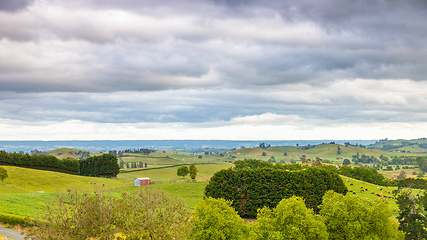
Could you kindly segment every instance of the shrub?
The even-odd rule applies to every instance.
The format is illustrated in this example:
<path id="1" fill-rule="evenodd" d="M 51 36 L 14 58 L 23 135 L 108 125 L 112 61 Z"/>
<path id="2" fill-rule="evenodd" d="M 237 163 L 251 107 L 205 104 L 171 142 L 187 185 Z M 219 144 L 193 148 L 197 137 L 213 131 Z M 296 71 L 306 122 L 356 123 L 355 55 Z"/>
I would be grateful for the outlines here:
<path id="1" fill-rule="evenodd" d="M 280 201 L 276 208 L 272 210 L 267 207 L 265 207 L 259 210 L 256 223 L 252 226 L 252 230 L 250 234 L 250 239 L 256 240 L 261 239 L 281 239 L 310 239 L 314 240 L 323 239 L 328 239 L 327 229 L 320 216 L 314 214 L 313 209 L 307 209 L 302 198 L 293 196 L 293 197 Z"/>
<path id="2" fill-rule="evenodd" d="M 192 221 L 192 229 L 191 236 L 195 239 L 214 239 L 212 240 L 244 239 L 247 234 L 247 229 L 243 219 L 239 217 L 236 211 L 230 206 L 231 202 L 223 199 L 216 199 L 208 197 L 199 202 L 193 213 Z"/>
<path id="3" fill-rule="evenodd" d="M 397 224 L 392 220 L 392 216 L 386 204 L 380 200 L 372 201 L 359 197 L 351 195 L 344 196 L 344 195 L 330 191 L 325 194 L 321 208 L 320 215 L 322 216 L 327 227 L 330 239 L 346 239 L 350 240 L 355 239 L 402 239 L 403 233 L 397 230 Z"/>
<path id="4" fill-rule="evenodd" d="M 345 194 L 347 189 L 339 175 L 330 170 L 324 169 L 321 167 L 311 167 L 307 169 L 299 171 L 286 171 L 266 168 L 233 170 L 233 169 L 222 170 L 214 174 L 209 183 L 205 189 L 205 196 L 210 197 L 227 199 L 233 202 L 232 206 L 236 209 L 240 216 L 244 217 L 255 218 L 257 214 L 257 209 L 261 208 L 264 206 L 271 208 L 275 207 L 284 198 L 288 198 L 294 195 L 304 198 L 307 207 L 313 208 L 315 212 L 319 211 L 318 205 L 321 204 L 323 195 L 329 190 L 333 190 L 337 192 Z"/>

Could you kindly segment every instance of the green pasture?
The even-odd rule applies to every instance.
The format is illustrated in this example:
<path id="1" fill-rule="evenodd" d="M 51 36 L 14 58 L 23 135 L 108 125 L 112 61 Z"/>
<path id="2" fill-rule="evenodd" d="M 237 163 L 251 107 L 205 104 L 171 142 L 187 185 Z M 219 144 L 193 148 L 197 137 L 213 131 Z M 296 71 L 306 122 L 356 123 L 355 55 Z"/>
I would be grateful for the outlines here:
<path id="1" fill-rule="evenodd" d="M 114 189 L 121 188 L 128 186 L 129 182 L 115 180 L 104 178 L 88 177 L 55 172 L 9 166 L 3 166 L 8 173 L 9 177 L 4 180 L 4 184 L 0 184 L 0 194 L 9 193 L 32 193 L 40 191 L 49 192 L 62 192 L 68 190 L 90 191 L 95 186 L 104 186 L 105 189 Z"/>
<path id="2" fill-rule="evenodd" d="M 175 197 L 186 204 L 190 209 L 194 209 L 198 202 L 203 197 L 205 188 L 208 183 L 207 179 L 211 178 L 214 173 L 222 169 L 226 169 L 234 165 L 229 164 L 197 164 L 198 174 L 196 178 L 196 182 L 191 181 L 190 177 L 183 178 L 176 175 L 177 167 L 166 168 L 162 169 L 150 169 L 133 172 L 128 172 L 124 171 L 119 174 L 117 180 L 89 177 L 85 177 L 54 172 L 7 166 L 5 168 L 9 174 L 9 178 L 5 179 L 4 184 L 0 184 L 0 212 L 22 216 L 40 217 L 47 203 L 57 202 L 57 194 L 69 190 L 81 192 L 89 192 L 95 189 L 102 191 L 106 191 L 116 196 L 120 196 L 121 191 L 131 192 L 135 191 L 140 187 L 133 187 L 133 179 L 139 177 L 149 177 L 154 181 L 161 181 L 161 184 L 156 184 L 146 187 L 159 189 L 167 193 L 171 197 Z M 387 203 L 393 215 L 397 217 L 398 209 L 394 199 L 386 198 L 384 196 L 392 196 L 392 192 L 397 187 L 383 187 L 346 177 L 342 176 L 343 181 L 351 192 L 347 194 L 352 194 L 372 200 L 376 200 L 380 198 L 375 194 L 380 194 Z"/>
<path id="3" fill-rule="evenodd" d="M 420 154 L 415 152 L 407 153 L 382 151 L 377 149 L 371 149 L 340 145 L 336 144 L 322 144 L 324 145 L 319 145 L 313 148 L 305 149 L 301 146 L 283 146 L 271 147 L 266 149 L 256 148 L 243 148 L 230 153 L 228 156 L 232 155 L 234 160 L 242 160 L 246 158 L 253 158 L 265 161 L 269 160 L 273 155 L 277 163 L 283 160 L 288 163 L 292 160 L 299 162 L 303 154 L 306 158 L 313 159 L 319 157 L 325 160 L 329 160 L 335 164 L 342 164 L 344 158 L 352 159 L 352 156 L 357 154 L 357 152 L 361 155 L 374 156 L 377 158 L 381 155 L 386 157 L 403 156 L 419 156 Z M 338 146 L 340 149 L 341 153 L 337 154 Z M 264 151 L 267 156 L 261 156 Z M 287 156 L 283 155 L 286 151 Z"/>
<path id="4" fill-rule="evenodd" d="M 185 178 L 177 176 L 177 167 L 168 167 L 170 168 L 154 169 L 145 169 L 147 168 L 137 169 L 122 170 L 117 177 L 124 180 L 132 180 L 136 178 L 147 177 L 151 178 L 151 181 L 160 181 L 163 183 L 175 182 L 179 182 L 185 180 L 190 180 L 190 176 L 186 176 Z M 229 163 L 227 164 L 198 164 L 196 165 L 198 172 L 197 177 L 196 175 L 196 180 L 206 180 L 210 178 L 214 173 L 222 169 L 226 169 L 233 166 L 235 166 Z"/>

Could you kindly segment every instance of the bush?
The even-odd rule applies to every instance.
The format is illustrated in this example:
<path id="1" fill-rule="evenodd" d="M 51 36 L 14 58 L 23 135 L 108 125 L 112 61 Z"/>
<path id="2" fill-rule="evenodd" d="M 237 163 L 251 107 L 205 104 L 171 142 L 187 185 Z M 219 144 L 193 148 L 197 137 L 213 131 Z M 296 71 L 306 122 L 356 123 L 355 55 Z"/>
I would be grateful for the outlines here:
<path id="1" fill-rule="evenodd" d="M 330 239 L 346 239 L 350 240 L 355 239 L 402 239 L 403 233 L 397 230 L 397 223 L 392 220 L 392 216 L 386 204 L 380 200 L 372 201 L 359 197 L 351 195 L 344 196 L 344 195 L 329 191 L 324 195 L 320 215 L 322 216 L 327 227 Z"/>
<path id="2" fill-rule="evenodd" d="M 195 239 L 213 239 L 217 240 L 240 239 L 246 239 L 247 232 L 247 228 L 243 220 L 231 206 L 231 202 L 223 199 L 216 199 L 208 197 L 200 201 L 193 213 L 192 221 L 192 229 L 191 236 Z"/>
<path id="3" fill-rule="evenodd" d="M 5 224 L 16 225 L 24 226 L 24 227 L 28 226 L 32 226 L 33 224 L 31 219 L 25 217 L 9 214 L 4 213 L 0 213 L 0 222 Z"/>
<path id="4" fill-rule="evenodd" d="M 332 171 L 319 167 L 311 167 L 307 169 L 299 171 L 286 171 L 275 169 L 264 168 L 256 169 L 246 169 L 236 170 L 232 169 L 222 170 L 214 174 L 209 183 L 205 189 L 205 196 L 210 197 L 227 199 L 233 202 L 232 206 L 234 207 L 241 217 L 255 218 L 257 214 L 257 209 L 264 207 L 274 208 L 284 198 L 288 198 L 294 195 L 304 198 L 307 207 L 314 209 L 315 213 L 319 211 L 318 206 L 321 204 L 323 195 L 329 190 L 333 190 L 337 192 L 345 194 L 347 189 L 339 175 Z"/>
<path id="5" fill-rule="evenodd" d="M 96 192 L 92 194 L 79 194 L 70 192 L 62 196 L 59 196 L 57 204 L 49 204 L 43 222 L 29 229 L 27 236 L 28 239 L 115 239 L 116 234 L 119 233 L 127 239 L 186 239 L 189 233 L 189 224 L 188 226 L 189 215 L 188 211 L 184 204 L 169 199 L 161 192 L 147 188 L 131 194 L 123 193 L 121 198 L 114 198 L 101 193 Z"/>
<path id="6" fill-rule="evenodd" d="M 280 201 L 276 208 L 272 210 L 266 207 L 259 209 L 256 223 L 253 226 L 250 235 L 250 239 L 256 240 L 261 239 L 307 239 L 317 240 L 320 239 L 328 239 L 327 229 L 320 216 L 314 214 L 313 209 L 307 209 L 302 198 L 293 196 L 291 198 Z"/>

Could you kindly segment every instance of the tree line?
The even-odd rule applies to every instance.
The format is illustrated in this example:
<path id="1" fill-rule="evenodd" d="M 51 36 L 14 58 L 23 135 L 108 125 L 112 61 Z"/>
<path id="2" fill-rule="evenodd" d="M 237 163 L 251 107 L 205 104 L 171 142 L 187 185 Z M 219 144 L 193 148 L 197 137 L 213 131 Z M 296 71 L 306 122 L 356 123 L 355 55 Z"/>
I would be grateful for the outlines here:
<path id="1" fill-rule="evenodd" d="M 78 160 L 69 158 L 63 159 L 59 159 L 55 156 L 39 155 L 34 155 L 18 153 L 8 153 L 2 150 L 0 152 L 0 162 L 15 166 L 32 167 L 44 167 L 68 171 L 71 173 L 87 176 L 101 176 L 116 177 L 120 169 L 117 157 L 110 154 L 102 154 L 104 155 L 90 157 L 82 160 Z"/>

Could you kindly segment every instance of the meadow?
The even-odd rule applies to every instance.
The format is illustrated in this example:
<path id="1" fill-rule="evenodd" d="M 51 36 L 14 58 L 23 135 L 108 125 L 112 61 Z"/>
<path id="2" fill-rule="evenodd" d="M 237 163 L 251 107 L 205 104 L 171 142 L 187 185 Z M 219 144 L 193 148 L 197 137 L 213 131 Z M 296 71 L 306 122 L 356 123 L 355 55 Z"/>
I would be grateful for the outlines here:
<path id="1" fill-rule="evenodd" d="M 194 183 L 188 176 L 184 178 L 176 176 L 176 167 L 160 169 L 141 169 L 140 171 L 128 172 L 124 171 L 118 175 L 118 180 L 90 177 L 86 177 L 54 172 L 8 166 L 4 166 L 9 173 L 9 178 L 5 179 L 5 183 L 0 185 L 0 212 L 10 214 L 21 216 L 28 216 L 38 218 L 42 216 L 47 203 L 52 203 L 56 201 L 58 195 L 68 190 L 83 192 L 90 192 L 96 189 L 99 191 L 104 191 L 115 196 L 119 196 L 123 192 L 135 192 L 139 187 L 133 187 L 133 179 L 137 177 L 149 177 L 154 181 L 161 182 L 161 184 L 155 184 L 146 187 L 159 189 L 165 192 L 171 197 L 179 199 L 191 209 L 195 207 L 204 194 L 204 190 L 208 182 L 207 180 L 216 172 L 222 169 L 226 169 L 233 166 L 232 164 L 201 164 L 197 166 L 199 172 Z M 376 194 L 383 196 L 392 196 L 391 192 L 397 187 L 382 187 L 343 176 L 341 177 L 350 192 L 347 194 L 352 194 L 372 200 L 380 199 Z M 387 198 L 383 197 L 382 200 L 387 201 L 390 211 L 395 216 L 397 216 L 397 206 L 394 199 Z"/>

